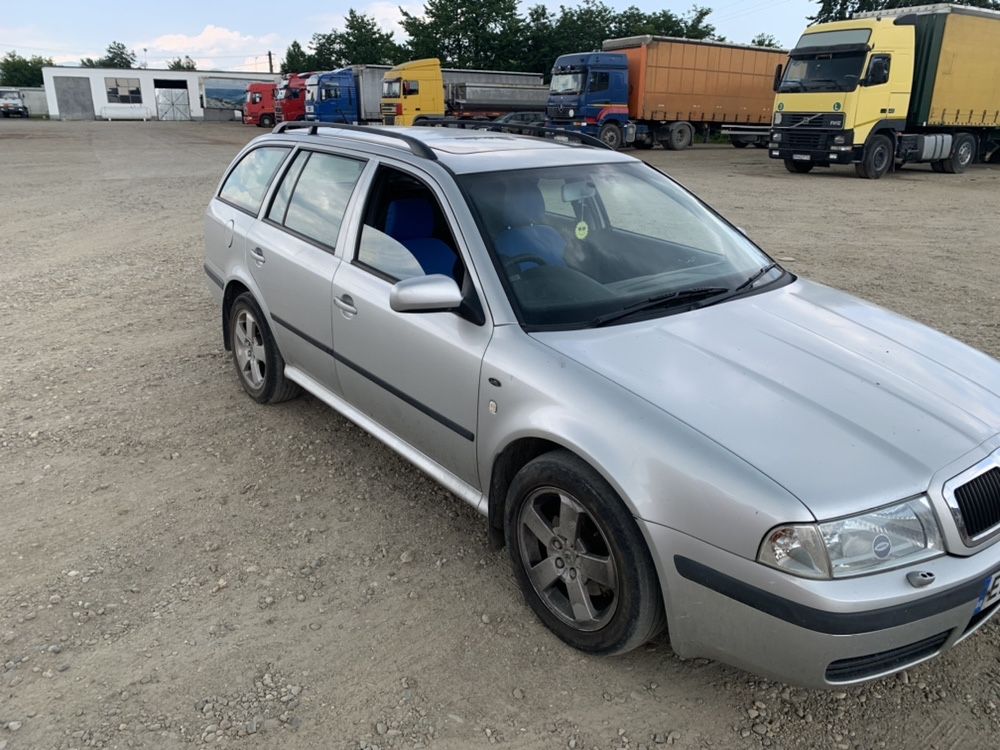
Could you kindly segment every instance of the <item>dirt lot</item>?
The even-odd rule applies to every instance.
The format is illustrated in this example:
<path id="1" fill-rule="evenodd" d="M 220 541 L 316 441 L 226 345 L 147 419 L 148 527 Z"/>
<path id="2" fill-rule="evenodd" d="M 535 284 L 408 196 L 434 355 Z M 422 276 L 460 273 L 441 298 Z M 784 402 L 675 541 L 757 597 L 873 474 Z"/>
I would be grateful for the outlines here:
<path id="1" fill-rule="evenodd" d="M 210 741 L 241 748 L 467 748 L 497 744 L 513 748 L 792 747 L 839 748 L 994 747 L 1000 728 L 1000 629 L 994 624 L 935 662 L 860 689 L 831 693 L 790 688 L 706 661 L 677 659 L 664 639 L 621 659 L 592 659 L 570 650 L 545 631 L 519 599 L 504 552 L 489 550 L 482 519 L 377 442 L 311 398 L 260 408 L 243 394 L 221 345 L 218 319 L 201 270 L 201 214 L 223 168 L 255 130 L 234 125 L 5 122 L 0 127 L 0 269 L 0 572 L 0 750 L 100 747 L 170 748 Z M 794 177 L 759 151 L 701 146 L 687 153 L 645 152 L 738 223 L 792 269 L 915 317 L 1000 356 L 998 261 L 1000 167 L 980 167 L 958 177 L 913 168 L 876 183 L 841 170 Z"/>

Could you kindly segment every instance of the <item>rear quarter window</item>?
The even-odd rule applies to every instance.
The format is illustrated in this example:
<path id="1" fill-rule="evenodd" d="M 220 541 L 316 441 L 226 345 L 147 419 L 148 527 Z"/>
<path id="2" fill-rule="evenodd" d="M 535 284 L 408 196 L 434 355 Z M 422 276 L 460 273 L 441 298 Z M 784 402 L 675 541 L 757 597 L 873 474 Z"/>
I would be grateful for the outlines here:
<path id="1" fill-rule="evenodd" d="M 287 147 L 261 147 L 247 153 L 229 174 L 219 193 L 219 198 L 254 215 L 258 212 L 271 181 L 291 149 Z"/>

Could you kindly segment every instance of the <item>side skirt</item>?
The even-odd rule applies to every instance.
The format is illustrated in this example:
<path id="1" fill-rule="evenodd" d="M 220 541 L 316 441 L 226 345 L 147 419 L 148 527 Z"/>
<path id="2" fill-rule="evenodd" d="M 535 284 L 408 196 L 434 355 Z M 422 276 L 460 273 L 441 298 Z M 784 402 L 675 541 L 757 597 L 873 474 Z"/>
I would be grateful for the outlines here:
<path id="1" fill-rule="evenodd" d="M 292 366 L 285 366 L 285 376 L 383 443 L 430 477 L 485 516 L 487 506 L 485 494 L 458 477 L 432 459 L 428 457 L 341 398 L 302 371 Z"/>

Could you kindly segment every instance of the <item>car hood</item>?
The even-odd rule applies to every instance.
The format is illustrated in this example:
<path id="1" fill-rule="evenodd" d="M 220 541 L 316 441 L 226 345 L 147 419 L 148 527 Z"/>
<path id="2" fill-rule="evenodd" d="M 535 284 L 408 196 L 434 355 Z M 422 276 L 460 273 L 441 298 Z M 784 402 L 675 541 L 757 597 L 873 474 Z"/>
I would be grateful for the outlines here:
<path id="1" fill-rule="evenodd" d="M 870 508 L 925 491 L 934 472 L 974 449 L 1000 430 L 1000 362 L 937 331 L 836 290 L 800 279 L 781 288 L 677 315 L 597 329 L 531 334 L 538 340 L 659 407 L 742 458 L 796 496 L 821 520 Z"/>

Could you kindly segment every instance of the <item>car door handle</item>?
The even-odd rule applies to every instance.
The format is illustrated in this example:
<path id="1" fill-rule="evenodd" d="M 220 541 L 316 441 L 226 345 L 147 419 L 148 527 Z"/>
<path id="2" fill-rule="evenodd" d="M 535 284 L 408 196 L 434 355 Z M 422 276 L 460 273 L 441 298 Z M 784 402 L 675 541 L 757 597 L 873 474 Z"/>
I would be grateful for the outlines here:
<path id="1" fill-rule="evenodd" d="M 337 307 L 342 310 L 345 315 L 349 317 L 357 314 L 358 310 L 354 305 L 353 298 L 349 295 L 346 294 L 339 297 L 334 297 L 334 302 Z"/>
<path id="2" fill-rule="evenodd" d="M 250 250 L 250 254 L 254 259 L 258 266 L 259 266 L 265 263 L 265 257 L 263 252 L 260 247 L 256 247 Z"/>

